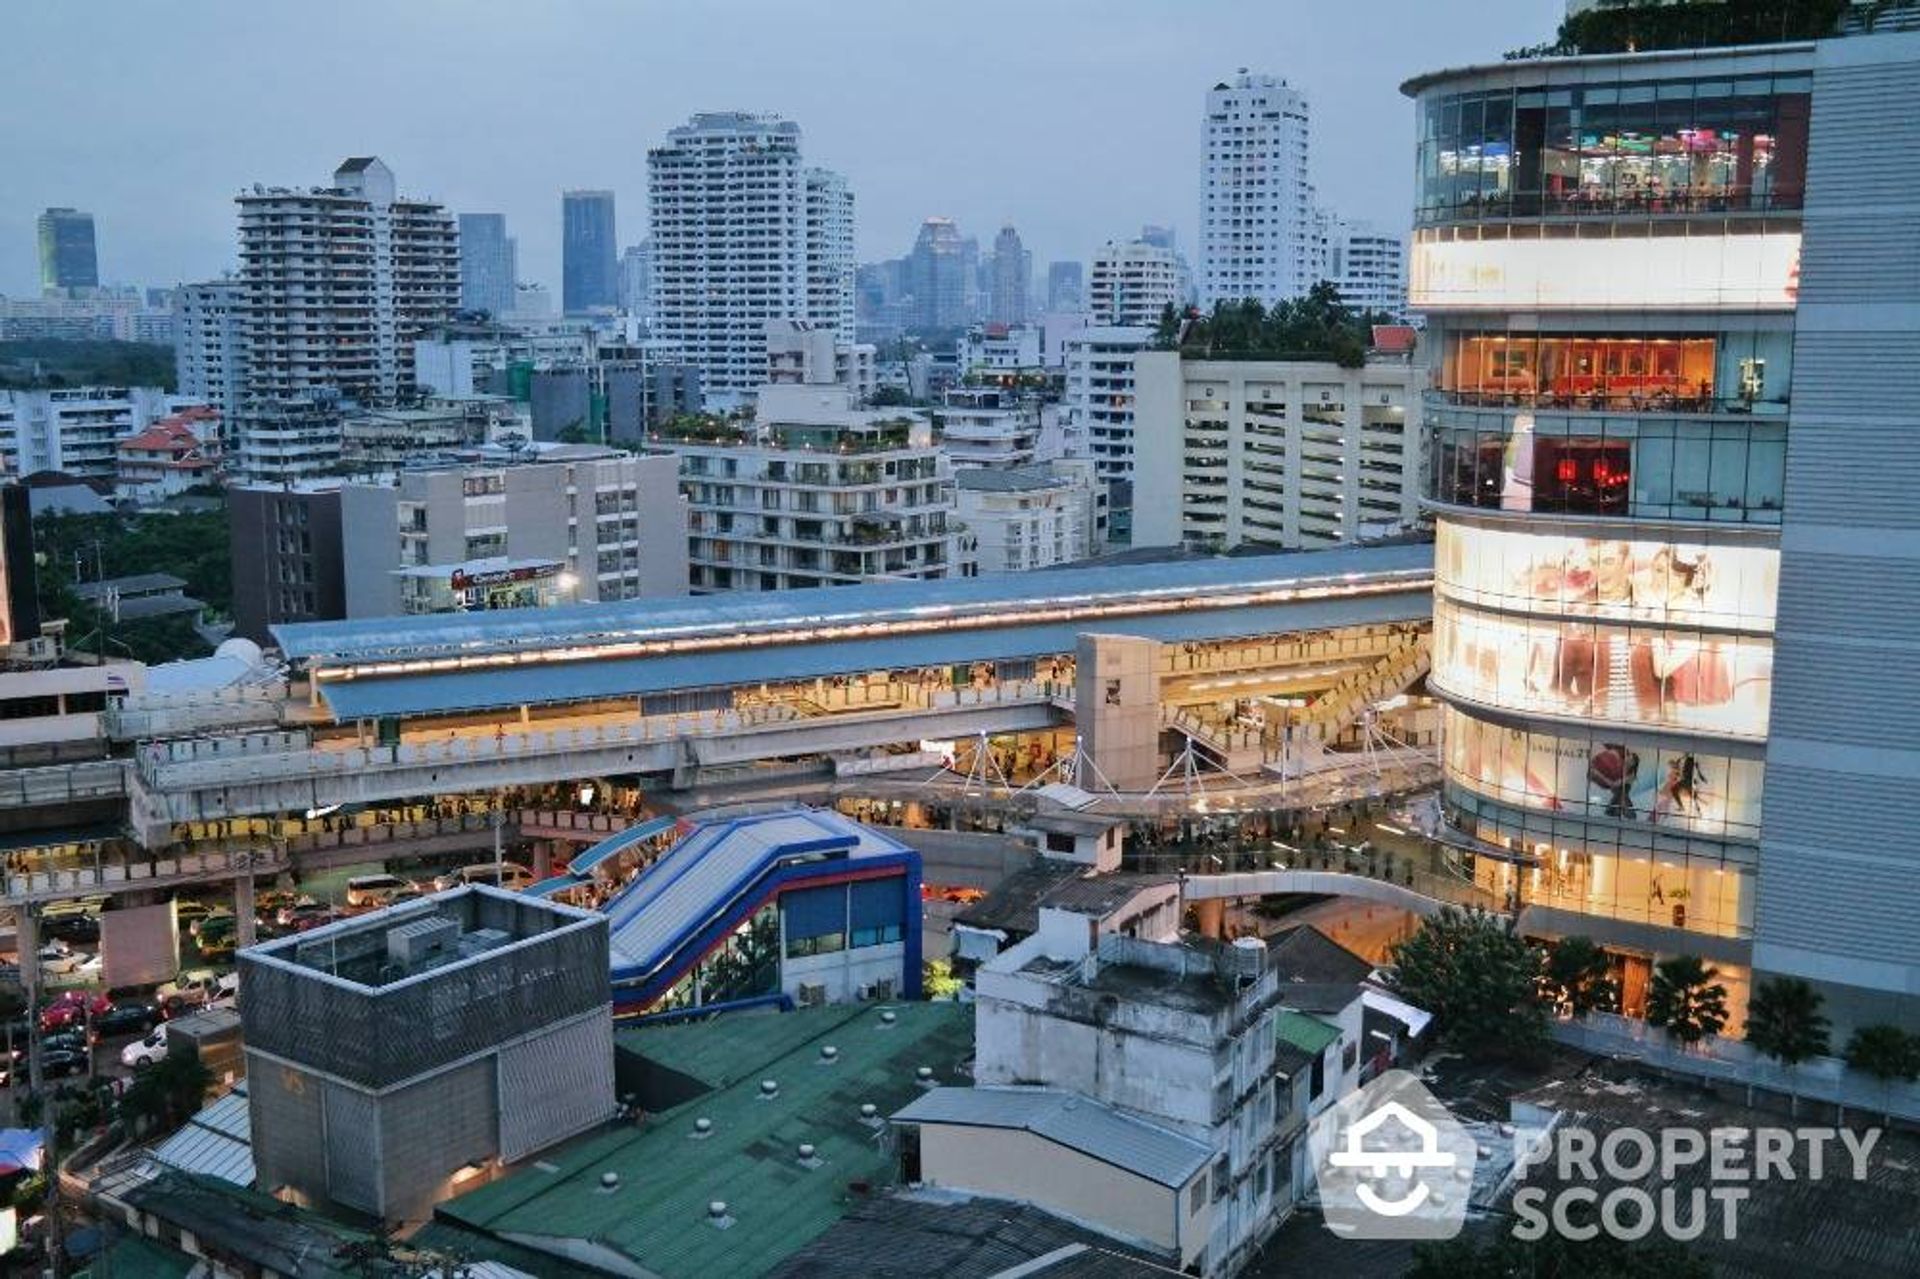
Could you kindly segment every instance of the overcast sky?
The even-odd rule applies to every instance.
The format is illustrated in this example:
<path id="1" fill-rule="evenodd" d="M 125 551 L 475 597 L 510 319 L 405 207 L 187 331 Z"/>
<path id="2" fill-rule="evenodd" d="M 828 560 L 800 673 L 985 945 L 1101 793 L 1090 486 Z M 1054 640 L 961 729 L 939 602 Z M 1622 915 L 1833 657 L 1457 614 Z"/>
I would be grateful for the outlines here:
<path id="1" fill-rule="evenodd" d="M 1087 257 L 1105 238 L 1135 234 L 1142 223 L 1171 223 L 1192 250 L 1203 93 L 1241 66 L 1282 76 L 1309 92 L 1314 114 L 1313 163 L 1323 202 L 1345 214 L 1404 228 L 1410 204 L 1412 113 L 1396 86 L 1417 71 L 1497 58 L 1502 50 L 1551 37 L 1564 0 L 945 0 L 672 0 L 2 0 L 0 44 L 10 55 L 0 83 L 0 294 L 29 295 L 37 289 L 34 219 L 45 206 L 72 205 L 95 213 L 103 283 L 166 284 L 216 275 L 234 265 L 234 193 L 246 184 L 321 185 L 344 156 L 375 152 L 395 170 L 402 192 L 438 198 L 457 211 L 502 211 L 520 245 L 521 277 L 558 287 L 561 189 L 612 187 L 623 245 L 645 234 L 645 150 L 695 110 L 775 112 L 801 123 L 805 160 L 846 173 L 857 198 L 857 254 L 864 261 L 903 254 L 925 215 L 948 214 L 985 244 L 1010 219 L 1037 260 Z"/>

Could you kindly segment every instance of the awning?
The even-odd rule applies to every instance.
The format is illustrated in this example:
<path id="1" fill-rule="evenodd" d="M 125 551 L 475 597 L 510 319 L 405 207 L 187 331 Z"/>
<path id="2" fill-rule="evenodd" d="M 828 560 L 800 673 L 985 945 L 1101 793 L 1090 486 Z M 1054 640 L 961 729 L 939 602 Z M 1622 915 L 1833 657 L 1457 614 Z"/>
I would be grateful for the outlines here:
<path id="1" fill-rule="evenodd" d="M 650 819 L 593 845 L 572 859 L 566 867 L 570 875 L 584 876 L 609 859 L 630 849 L 640 842 L 668 833 L 674 829 L 678 819 L 669 815 Z"/>
<path id="2" fill-rule="evenodd" d="M 1363 987 L 1361 991 L 1363 1008 L 1383 1015 L 1406 1026 L 1409 1034 L 1414 1037 L 1421 1035 L 1433 1019 L 1430 1013 L 1382 991 L 1369 987 Z"/>
<path id="3" fill-rule="evenodd" d="M 569 874 L 561 874 L 538 882 L 521 891 L 527 895 L 543 898 L 549 898 L 567 890 L 584 886 L 587 881 Z"/>

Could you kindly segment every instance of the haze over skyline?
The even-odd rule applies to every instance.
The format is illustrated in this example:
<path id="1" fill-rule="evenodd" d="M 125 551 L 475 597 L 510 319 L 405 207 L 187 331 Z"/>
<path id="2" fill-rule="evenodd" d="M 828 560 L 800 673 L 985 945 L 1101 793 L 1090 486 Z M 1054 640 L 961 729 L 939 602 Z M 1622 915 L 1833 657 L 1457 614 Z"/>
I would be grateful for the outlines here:
<path id="1" fill-rule="evenodd" d="M 345 156 L 377 153 L 395 170 L 403 193 L 439 199 L 456 212 L 503 212 L 519 245 L 520 277 L 559 291 L 560 191 L 583 187 L 615 190 L 622 246 L 645 234 L 646 151 L 695 111 L 739 109 L 778 114 L 801 124 L 806 162 L 844 172 L 855 194 L 858 260 L 902 255 L 926 215 L 950 215 L 986 249 L 1002 222 L 1012 221 L 1037 262 L 1088 258 L 1104 239 L 1134 236 L 1142 223 L 1172 224 L 1189 256 L 1195 245 L 1201 110 L 1207 88 L 1242 67 L 1283 77 L 1308 92 L 1314 111 L 1313 169 L 1322 203 L 1344 215 L 1404 230 L 1411 201 L 1413 118 L 1397 85 L 1416 71 L 1497 59 L 1517 31 L 1548 39 L 1565 9 L 1557 0 L 1490 0 L 1474 5 L 1327 6 L 1235 0 L 1179 5 L 1142 0 L 1059 0 L 1038 6 L 987 0 L 960 10 L 846 2 L 816 9 L 764 0 L 688 7 L 581 0 L 539 6 L 540 21 L 506 0 L 345 1 L 301 8 L 212 0 L 185 7 L 27 3 L 9 7 L 0 26 L 22 57 L 0 89 L 0 129 L 9 140 L 12 180 L 0 192 L 0 294 L 37 293 L 33 221 L 46 206 L 71 205 L 96 215 L 102 282 L 162 285 L 214 276 L 236 265 L 234 194 L 248 184 L 321 185 Z"/>

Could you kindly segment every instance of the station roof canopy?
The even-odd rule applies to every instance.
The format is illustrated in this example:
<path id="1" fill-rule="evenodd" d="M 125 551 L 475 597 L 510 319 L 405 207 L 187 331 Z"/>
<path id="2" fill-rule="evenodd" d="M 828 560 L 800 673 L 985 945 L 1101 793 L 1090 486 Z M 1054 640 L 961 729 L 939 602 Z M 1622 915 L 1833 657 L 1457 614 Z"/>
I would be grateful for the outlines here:
<path id="1" fill-rule="evenodd" d="M 1430 612 L 1431 545 L 1400 543 L 1274 555 L 1063 569 L 1039 573 L 465 613 L 279 625 L 272 632 L 286 657 L 311 669 L 333 714 L 341 720 L 589 700 L 762 681 L 798 680 L 869 671 L 1023 659 L 1070 651 L 1081 633 L 1105 631 L 1175 642 L 1425 620 Z"/>

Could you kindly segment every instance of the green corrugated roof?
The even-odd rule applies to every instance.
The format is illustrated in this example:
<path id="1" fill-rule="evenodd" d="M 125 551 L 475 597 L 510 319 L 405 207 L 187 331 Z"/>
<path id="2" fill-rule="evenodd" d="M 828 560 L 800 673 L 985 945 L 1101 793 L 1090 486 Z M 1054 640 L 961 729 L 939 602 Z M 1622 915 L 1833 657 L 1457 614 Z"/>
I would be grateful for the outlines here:
<path id="1" fill-rule="evenodd" d="M 574 1240 L 616 1253 L 666 1279 L 759 1276 L 833 1225 L 854 1198 L 853 1182 L 877 1188 L 892 1184 L 898 1171 L 879 1127 L 861 1122 L 859 1107 L 872 1102 L 881 1118 L 922 1094 L 914 1071 L 925 1064 L 943 1085 L 971 1082 L 958 1068 L 972 1056 L 972 1006 L 945 1002 L 886 1005 L 898 1019 L 886 1027 L 878 1005 L 831 1007 L 770 1016 L 724 1016 L 699 1025 L 640 1029 L 621 1036 L 621 1046 L 697 1078 L 728 1080 L 714 1091 L 634 1127 L 618 1128 L 573 1144 L 438 1208 L 439 1215 L 469 1229 L 533 1244 Z M 709 1223 L 706 1207 L 714 1199 L 727 1202 L 733 1222 L 724 1230 Z M 814 1144 L 821 1167 L 802 1167 L 795 1154 L 801 1142 Z M 699 1116 L 713 1120 L 711 1137 L 690 1136 Z M 761 1100 L 759 1080 L 778 1080 L 778 1097 Z M 600 1186 L 603 1173 L 618 1173 L 619 1188 L 609 1193 Z M 834 1065 L 823 1064 L 819 1048 L 830 1044 L 839 1051 Z"/>
<path id="2" fill-rule="evenodd" d="M 845 1020 L 850 1008 L 830 1008 L 789 1011 L 748 1011 L 657 1027 L 642 1027 L 616 1032 L 616 1046 L 622 1052 L 633 1053 L 714 1088 L 723 1088 L 744 1078 L 760 1079 L 763 1067 L 808 1044 L 821 1035 L 826 1026 Z"/>
<path id="3" fill-rule="evenodd" d="M 1277 1015 L 1275 1028 L 1277 1037 L 1309 1054 L 1318 1054 L 1330 1044 L 1338 1040 L 1340 1033 L 1338 1027 L 1306 1014 L 1291 1010 L 1283 1010 Z"/>
<path id="4" fill-rule="evenodd" d="M 124 1235 L 115 1239 L 101 1256 L 83 1270 L 76 1272 L 74 1279 L 107 1279 L 111 1276 L 140 1276 L 144 1279 L 182 1279 L 194 1269 L 197 1260 L 185 1253 L 141 1236 Z"/>

